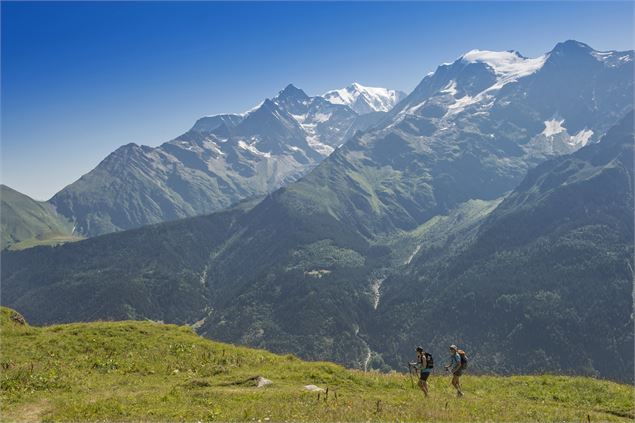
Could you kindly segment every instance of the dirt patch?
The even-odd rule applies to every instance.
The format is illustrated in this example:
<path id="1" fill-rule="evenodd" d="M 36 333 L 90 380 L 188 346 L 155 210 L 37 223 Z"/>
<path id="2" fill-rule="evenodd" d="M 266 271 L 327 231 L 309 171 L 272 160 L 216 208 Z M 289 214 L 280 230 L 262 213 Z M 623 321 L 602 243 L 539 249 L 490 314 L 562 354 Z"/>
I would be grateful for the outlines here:
<path id="1" fill-rule="evenodd" d="M 4 412 L 2 420 L 4 421 L 19 422 L 41 422 L 44 414 L 51 410 L 51 403 L 46 399 L 41 399 L 30 403 L 21 405 L 8 412 Z"/>

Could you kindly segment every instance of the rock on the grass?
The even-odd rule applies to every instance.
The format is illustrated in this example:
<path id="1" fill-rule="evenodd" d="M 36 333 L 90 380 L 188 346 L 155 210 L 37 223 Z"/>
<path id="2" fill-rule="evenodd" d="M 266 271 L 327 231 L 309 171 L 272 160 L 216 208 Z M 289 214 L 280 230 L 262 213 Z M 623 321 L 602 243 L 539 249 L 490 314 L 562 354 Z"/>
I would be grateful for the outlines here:
<path id="1" fill-rule="evenodd" d="M 273 382 L 272 381 L 261 376 L 259 376 L 256 380 L 256 386 L 259 388 L 267 386 L 273 384 Z"/>
<path id="2" fill-rule="evenodd" d="M 304 389 L 309 391 L 318 392 L 324 392 L 324 389 L 315 385 L 311 385 L 313 384 L 304 386 Z"/>

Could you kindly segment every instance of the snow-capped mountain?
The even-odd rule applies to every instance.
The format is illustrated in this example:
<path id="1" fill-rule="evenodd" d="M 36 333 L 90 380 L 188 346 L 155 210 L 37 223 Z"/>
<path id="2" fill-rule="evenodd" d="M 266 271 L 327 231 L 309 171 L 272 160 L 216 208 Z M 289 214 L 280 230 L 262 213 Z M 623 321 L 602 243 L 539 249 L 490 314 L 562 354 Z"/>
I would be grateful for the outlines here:
<path id="1" fill-rule="evenodd" d="M 51 200 L 59 212 L 75 223 L 80 234 L 93 235 L 220 210 L 243 199 L 267 193 L 304 175 L 351 137 L 379 165 L 411 162 L 412 151 L 424 154 L 422 164 L 463 159 L 448 177 L 462 182 L 461 191 L 477 192 L 483 198 L 511 189 L 528 168 L 549 157 L 574 151 L 588 143 L 597 141 L 633 104 L 633 52 L 597 51 L 582 43 L 567 40 L 550 51 L 532 59 L 513 51 L 501 52 L 473 50 L 425 77 L 411 94 L 401 101 L 399 92 L 353 84 L 347 88 L 312 97 L 292 85 L 245 113 L 210 116 L 199 119 L 190 131 L 156 148 L 128 144 L 115 151 L 93 170 L 55 195 Z M 450 197 L 437 199 L 440 209 L 462 197 L 456 189 Z M 407 171 L 428 175 L 432 170 L 411 165 Z M 437 196 L 449 193 L 440 186 Z M 435 202 L 425 202 L 416 207 L 427 207 Z M 404 157 L 392 157 L 401 150 Z M 351 153 L 357 160 L 359 150 Z M 478 173 L 470 164 L 477 163 Z"/>
<path id="2" fill-rule="evenodd" d="M 357 83 L 354 83 L 345 88 L 329 91 L 322 95 L 325 99 L 334 104 L 346 105 L 358 113 L 363 114 L 373 112 L 387 112 L 393 108 L 399 101 L 406 97 L 406 94 L 400 91 L 376 87 L 367 87 Z"/>
<path id="3" fill-rule="evenodd" d="M 423 133 L 443 137 L 465 130 L 478 131 L 482 136 L 500 140 L 514 136 L 520 148 L 533 155 L 545 155 L 569 153 L 593 141 L 597 141 L 606 130 L 632 106 L 633 70 L 633 51 L 619 52 L 615 51 L 601 52 L 577 41 L 567 41 L 556 45 L 552 51 L 534 58 L 528 58 L 515 51 L 491 51 L 471 50 L 452 63 L 440 65 L 435 72 L 426 76 L 410 95 L 390 112 L 393 117 L 390 125 L 412 133 Z"/>
<path id="4" fill-rule="evenodd" d="M 345 105 L 330 103 L 320 96 L 310 97 L 303 91 L 290 84 L 273 98 L 265 100 L 252 109 L 240 114 L 222 114 L 200 118 L 188 132 L 155 148 L 132 143 L 121 147 L 106 158 L 93 170 L 59 192 L 50 200 L 62 214 L 75 223 L 79 232 L 90 236 L 219 210 L 246 198 L 267 193 L 302 176 L 343 143 L 358 130 L 363 130 L 373 125 L 382 117 L 383 113 L 361 115 Z"/>

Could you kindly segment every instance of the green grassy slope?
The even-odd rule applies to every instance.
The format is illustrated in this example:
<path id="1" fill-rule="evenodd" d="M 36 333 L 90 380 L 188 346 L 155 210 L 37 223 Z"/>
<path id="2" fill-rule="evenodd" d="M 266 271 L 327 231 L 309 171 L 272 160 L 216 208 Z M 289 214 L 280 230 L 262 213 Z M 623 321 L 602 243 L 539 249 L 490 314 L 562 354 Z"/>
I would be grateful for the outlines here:
<path id="1" fill-rule="evenodd" d="M 595 379 L 552 376 L 497 377 L 468 375 L 464 379 L 465 397 L 455 399 L 447 377 L 437 370 L 431 379 L 431 396 L 425 400 L 405 374 L 364 373 L 324 362 L 304 362 L 292 356 L 275 355 L 268 352 L 218 343 L 199 337 L 188 327 L 134 321 L 60 325 L 39 328 L 20 322 L 20 315 L 13 310 L 0 308 L 0 333 L 2 337 L 2 351 L 0 359 L 0 408 L 4 421 L 281 421 L 584 421 L 630 421 L 634 416 L 633 387 Z M 241 382 L 258 375 L 271 379 L 274 385 L 262 388 Z M 313 384 L 329 389 L 328 395 L 305 391 L 303 386 Z"/>
<path id="2" fill-rule="evenodd" d="M 23 249 L 38 245 L 56 245 L 62 243 L 82 239 L 73 235 L 73 225 L 55 211 L 54 207 L 45 202 L 39 202 L 4 185 L 0 185 L 1 217 L 1 235 L 0 248 Z"/>

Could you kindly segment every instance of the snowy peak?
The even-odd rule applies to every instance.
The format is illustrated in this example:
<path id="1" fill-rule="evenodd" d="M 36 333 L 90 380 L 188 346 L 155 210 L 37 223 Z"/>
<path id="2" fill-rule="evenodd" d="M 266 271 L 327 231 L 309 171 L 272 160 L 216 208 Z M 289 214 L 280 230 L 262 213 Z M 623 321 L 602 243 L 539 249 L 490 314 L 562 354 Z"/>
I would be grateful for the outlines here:
<path id="1" fill-rule="evenodd" d="M 547 55 L 542 55 L 536 58 L 527 58 L 515 51 L 494 51 L 472 50 L 460 57 L 461 61 L 468 63 L 483 63 L 492 69 L 497 76 L 499 82 L 510 82 L 519 78 L 533 74 L 543 66 L 546 59 Z"/>
<path id="2" fill-rule="evenodd" d="M 356 82 L 345 88 L 329 91 L 322 95 L 326 100 L 333 104 L 339 104 L 349 106 L 357 113 L 362 114 L 379 111 L 386 112 L 393 108 L 398 102 L 406 96 L 404 92 L 377 87 L 366 87 Z"/>

